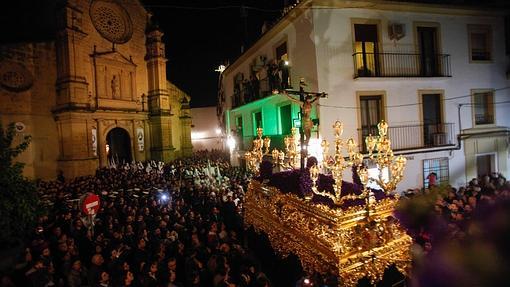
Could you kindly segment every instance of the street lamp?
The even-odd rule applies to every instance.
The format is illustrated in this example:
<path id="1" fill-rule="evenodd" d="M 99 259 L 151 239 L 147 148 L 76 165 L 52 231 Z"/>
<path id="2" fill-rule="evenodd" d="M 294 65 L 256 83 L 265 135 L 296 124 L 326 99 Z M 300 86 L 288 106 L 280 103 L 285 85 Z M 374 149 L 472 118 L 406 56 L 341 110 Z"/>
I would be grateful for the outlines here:
<path id="1" fill-rule="evenodd" d="M 226 68 L 226 66 L 224 65 L 219 65 L 217 69 L 215 69 L 215 71 L 220 73 L 221 74 Z"/>

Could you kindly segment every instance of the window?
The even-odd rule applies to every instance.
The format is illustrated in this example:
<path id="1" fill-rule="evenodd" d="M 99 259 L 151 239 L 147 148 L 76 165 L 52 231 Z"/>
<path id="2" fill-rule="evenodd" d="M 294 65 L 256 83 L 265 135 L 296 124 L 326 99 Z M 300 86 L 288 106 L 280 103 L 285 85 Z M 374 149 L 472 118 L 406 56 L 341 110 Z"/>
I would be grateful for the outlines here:
<path id="1" fill-rule="evenodd" d="M 486 175 L 490 175 L 494 172 L 497 172 L 496 167 L 496 158 L 495 154 L 484 154 L 482 155 L 477 155 L 476 157 L 477 175 L 478 177 L 482 177 Z"/>
<path id="2" fill-rule="evenodd" d="M 479 125 L 494 124 L 494 95 L 493 91 L 489 91 L 473 91 L 473 107 L 474 119 L 475 125 Z"/>
<path id="3" fill-rule="evenodd" d="M 279 45 L 276 49 L 276 56 L 278 67 L 278 71 L 279 77 L 281 81 L 281 88 L 286 89 L 290 87 L 289 61 L 289 59 L 287 47 L 287 42 L 283 42 L 283 43 Z"/>
<path id="4" fill-rule="evenodd" d="M 384 119 L 383 112 L 382 95 L 371 95 L 369 96 L 360 96 L 360 109 L 361 125 L 362 137 L 363 151 L 366 151 L 365 139 L 369 134 L 373 135 L 377 135 L 378 131 L 377 126 L 380 121 Z"/>
<path id="5" fill-rule="evenodd" d="M 433 184 L 437 185 L 442 184 L 447 184 L 449 181 L 449 162 L 447 157 L 442 157 L 444 158 L 440 158 L 423 160 L 423 173 L 424 187 L 429 187 L 429 184 Z"/>
<path id="6" fill-rule="evenodd" d="M 253 119 L 254 135 L 257 135 L 257 129 L 259 128 L 263 128 L 262 116 L 262 112 L 261 111 L 253 113 Z"/>
<path id="7" fill-rule="evenodd" d="M 241 91 L 242 87 L 242 83 L 244 78 L 244 75 L 241 73 L 237 73 L 239 74 L 236 74 L 233 80 L 234 90 L 233 99 L 233 103 L 232 104 L 234 108 L 243 104 L 243 99 Z"/>
<path id="8" fill-rule="evenodd" d="M 356 71 L 355 72 L 357 76 L 364 77 L 377 76 L 379 72 L 378 45 L 378 37 L 377 24 L 354 24 L 354 41 L 355 67 Z"/>
<path id="9" fill-rule="evenodd" d="M 469 37 L 470 61 L 492 61 L 492 52 L 491 41 L 492 43 L 491 27 L 487 25 L 468 25 Z"/>
<path id="10" fill-rule="evenodd" d="M 279 62 L 281 60 L 288 61 L 287 44 L 288 43 L 284 42 L 276 48 L 276 57 Z"/>

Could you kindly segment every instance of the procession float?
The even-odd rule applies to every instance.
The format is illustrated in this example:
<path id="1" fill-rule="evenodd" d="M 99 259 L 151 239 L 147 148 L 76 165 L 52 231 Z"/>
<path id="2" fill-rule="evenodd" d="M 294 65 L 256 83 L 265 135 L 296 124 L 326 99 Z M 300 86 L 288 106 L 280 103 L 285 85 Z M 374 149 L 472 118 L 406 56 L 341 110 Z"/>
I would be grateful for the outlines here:
<path id="1" fill-rule="evenodd" d="M 299 168 L 302 156 L 306 156 L 299 145 L 295 129 L 284 139 L 285 151 L 274 149 L 270 151 L 270 141 L 268 137 L 263 138 L 263 130 L 259 128 L 251 150 L 245 154 L 246 166 L 256 174 L 250 183 L 245 200 L 245 224 L 267 235 L 274 250 L 283 256 L 294 254 L 298 256 L 303 269 L 311 273 L 315 272 L 333 274 L 339 278 L 340 286 L 356 286 L 361 278 L 367 278 L 373 283 L 381 280 L 385 270 L 393 264 L 404 276 L 409 271 L 411 264 L 410 248 L 412 241 L 393 214 L 399 195 L 394 192 L 398 183 L 402 180 L 406 159 L 402 156 L 395 156 L 391 148 L 391 144 L 387 134 L 388 126 L 385 122 L 378 123 L 378 135 L 367 137 L 363 148 L 367 154 L 360 154 L 358 146 L 352 138 L 345 141 L 341 138 L 343 131 L 343 124 L 338 121 L 333 124 L 334 134 L 334 154 L 329 154 L 329 142 L 325 140 L 321 141 L 322 160 L 318 161 L 312 157 L 307 159 L 307 166 Z M 342 180 L 345 169 L 351 169 L 355 180 L 351 183 Z"/>

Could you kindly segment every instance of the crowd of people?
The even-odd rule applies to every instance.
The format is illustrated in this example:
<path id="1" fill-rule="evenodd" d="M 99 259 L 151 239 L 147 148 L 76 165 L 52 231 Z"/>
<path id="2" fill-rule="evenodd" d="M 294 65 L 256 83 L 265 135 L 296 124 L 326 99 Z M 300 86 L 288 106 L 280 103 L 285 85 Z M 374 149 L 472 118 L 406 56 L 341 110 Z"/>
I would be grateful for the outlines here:
<path id="1" fill-rule="evenodd" d="M 425 252 L 429 252 L 432 248 L 434 230 L 429 230 L 432 225 L 439 226 L 444 227 L 441 233 L 446 235 L 448 240 L 462 240 L 469 234 L 471 225 L 470 225 L 472 217 L 476 214 L 477 209 L 484 212 L 496 203 L 502 201 L 510 199 L 510 183 L 503 175 L 494 172 L 493 174 L 473 179 L 465 186 L 457 188 L 450 186 L 430 186 L 422 191 L 418 190 L 407 194 L 408 197 L 421 196 L 425 199 L 433 200 L 433 211 L 428 216 L 428 222 L 423 224 L 415 235 L 417 242 L 423 247 Z M 435 222 L 431 225 L 431 220 Z M 445 240 L 441 236 L 440 240 Z"/>
<path id="2" fill-rule="evenodd" d="M 510 183 L 501 174 L 493 173 L 472 180 L 464 186 L 456 188 L 446 185 L 433 186 L 410 194 L 402 198 L 396 213 L 399 220 L 413 238 L 415 243 L 411 249 L 413 254 L 413 273 L 410 277 L 413 286 L 504 286 L 508 280 L 508 266 L 510 250 L 507 243 L 510 230 L 508 223 L 510 219 Z"/>
<path id="3" fill-rule="evenodd" d="M 98 169 L 94 176 L 79 177 L 68 181 L 42 181 L 38 183 L 38 190 L 49 206 L 49 215 L 40 218 L 34 235 L 20 258 L 12 277 L 4 280 L 15 286 L 222 286 L 270 286 L 269 278 L 261 271 L 260 263 L 243 241 L 242 202 L 249 178 L 247 172 L 230 166 L 221 153 L 200 152 L 189 158 L 176 160 L 163 166 L 156 162 L 126 164 L 114 167 Z M 100 195 L 101 207 L 92 221 L 80 208 L 78 199 L 89 191 Z"/>
<path id="4" fill-rule="evenodd" d="M 3 278 L 2 286 L 144 286 L 185 287 L 192 286 L 259 287 L 277 286 L 272 285 L 261 263 L 261 255 L 255 247 L 260 241 L 250 245 L 243 222 L 243 201 L 250 175 L 246 170 L 229 166 L 227 155 L 219 151 L 207 152 L 196 152 L 193 157 L 180 159 L 165 164 L 158 162 L 134 163 L 118 165 L 98 169 L 95 175 L 79 177 L 66 181 L 62 177 L 54 181 L 38 181 L 37 188 L 42 202 L 47 206 L 48 214 L 39 218 L 37 227 L 20 257 L 11 275 Z M 491 205 L 496 201 L 510 198 L 510 184 L 504 177 L 495 174 L 471 181 L 467 186 L 458 188 L 446 187 L 446 192 L 434 197 L 433 214 L 446 223 L 449 239 L 461 239 L 471 232 L 469 221 L 477 208 L 482 205 Z M 85 216 L 80 200 L 86 193 L 94 193 L 100 196 L 100 208 L 94 217 Z M 422 225 L 418 233 L 412 235 L 425 253 L 430 252 L 434 245 L 434 232 Z M 324 277 L 305 277 L 301 274 L 295 274 L 299 279 L 295 286 L 307 286 L 304 281 L 325 282 Z M 426 194 L 435 193 L 436 188 L 422 190 Z M 330 286 L 325 283 L 314 286 Z"/>

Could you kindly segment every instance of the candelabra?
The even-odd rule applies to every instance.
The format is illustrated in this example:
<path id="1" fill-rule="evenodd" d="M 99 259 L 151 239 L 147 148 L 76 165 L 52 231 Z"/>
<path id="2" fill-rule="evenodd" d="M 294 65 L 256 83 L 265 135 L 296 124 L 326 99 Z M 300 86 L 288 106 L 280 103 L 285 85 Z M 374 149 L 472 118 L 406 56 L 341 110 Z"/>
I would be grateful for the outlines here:
<path id="1" fill-rule="evenodd" d="M 382 121 L 377 125 L 379 134 L 378 136 L 373 136 L 370 134 L 365 140 L 369 156 L 370 159 L 376 163 L 379 173 L 377 178 L 373 179 L 383 190 L 387 194 L 389 194 L 396 189 L 397 184 L 403 179 L 403 174 L 406 163 L 406 158 L 401 155 L 395 157 L 391 148 L 391 142 L 387 135 L 388 125 L 385 121 Z M 385 170 L 389 171 L 389 178 L 386 180 L 383 179 L 383 174 Z M 374 155 L 374 151 L 378 152 Z"/>
<path id="2" fill-rule="evenodd" d="M 269 137 L 262 138 L 263 133 L 263 129 L 259 127 L 257 130 L 257 138 L 253 140 L 253 145 L 252 150 L 245 153 L 245 157 L 247 164 L 248 168 L 252 171 L 257 174 L 259 172 L 260 164 L 262 161 L 263 157 L 269 153 L 269 149 L 271 141 Z"/>
<path id="3" fill-rule="evenodd" d="M 325 140 L 322 141 L 321 146 L 323 150 L 324 159 L 322 165 L 331 171 L 332 176 L 336 183 L 333 186 L 334 194 L 318 190 L 316 182 L 318 180 L 320 168 L 316 165 L 310 168 L 310 175 L 312 182 L 312 190 L 314 194 L 320 195 L 332 199 L 335 204 L 341 204 L 344 200 L 363 199 L 367 199 L 367 206 L 374 202 L 373 192 L 367 186 L 371 181 L 375 181 L 383 190 L 388 195 L 395 190 L 397 184 L 402 180 L 406 159 L 402 156 L 395 157 L 391 148 L 391 143 L 388 137 L 387 132 L 388 126 L 386 122 L 382 121 L 378 124 L 379 136 L 373 136 L 370 134 L 366 139 L 366 143 L 369 154 L 369 159 L 375 163 L 379 172 L 378 177 L 373 179 L 369 177 L 367 168 L 363 163 L 363 156 L 360 152 L 355 152 L 357 145 L 351 137 L 345 143 L 340 137 L 343 132 L 343 124 L 337 120 L 333 126 L 335 133 L 335 152 L 334 157 L 328 156 L 329 143 Z M 341 193 L 343 173 L 344 169 L 351 166 L 354 166 L 363 186 L 362 193 L 358 195 L 354 194 L 344 195 Z M 345 160 L 342 153 L 342 147 L 347 147 L 347 151 L 349 159 Z M 389 179 L 385 180 L 383 174 L 385 170 L 390 171 Z M 373 151 L 377 151 L 376 155 Z"/>
<path id="4" fill-rule="evenodd" d="M 273 159 L 277 166 L 281 167 L 285 169 L 292 169 L 298 166 L 300 159 L 300 154 L 298 150 L 295 138 L 296 132 L 296 128 L 292 128 L 290 135 L 284 138 L 285 149 L 285 153 L 277 149 L 273 149 L 272 154 Z"/>
<path id="5" fill-rule="evenodd" d="M 336 204 L 341 204 L 344 200 L 341 189 L 342 189 L 343 171 L 347 168 L 354 165 L 357 166 L 361 165 L 363 158 L 361 154 L 355 152 L 357 145 L 352 137 L 346 141 L 340 138 L 343 133 L 343 123 L 336 121 L 333 126 L 335 133 L 335 138 L 334 142 L 335 146 L 335 152 L 333 156 L 328 155 L 329 148 L 329 144 L 327 140 L 323 140 L 321 143 L 321 147 L 323 152 L 323 159 L 322 166 L 327 169 L 329 169 L 335 182 L 333 186 L 334 194 L 318 190 L 316 183 L 318 179 L 320 169 L 319 166 L 315 165 L 310 168 L 310 176 L 313 183 L 312 188 L 313 193 L 322 196 L 330 198 Z M 349 159 L 345 161 L 342 149 L 347 148 Z"/>

